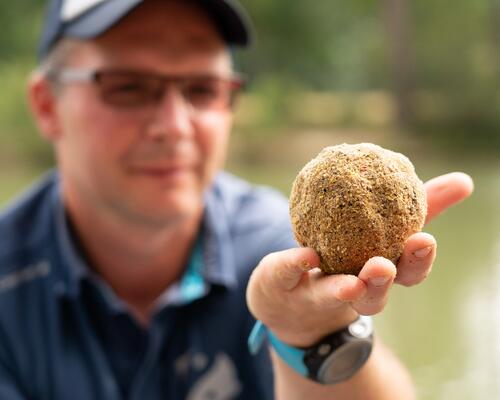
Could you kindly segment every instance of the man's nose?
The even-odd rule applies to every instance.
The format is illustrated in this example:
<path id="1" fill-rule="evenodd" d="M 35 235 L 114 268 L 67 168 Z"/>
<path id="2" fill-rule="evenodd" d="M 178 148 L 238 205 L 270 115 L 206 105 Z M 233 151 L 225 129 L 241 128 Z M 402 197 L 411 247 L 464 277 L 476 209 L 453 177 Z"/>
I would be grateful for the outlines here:
<path id="1" fill-rule="evenodd" d="M 177 138 L 186 137 L 192 134 L 193 127 L 191 121 L 192 112 L 189 105 L 184 98 L 181 91 L 173 85 L 168 85 L 165 89 L 161 99 L 158 104 L 154 119 L 149 128 L 149 136 L 158 140 L 164 139 L 168 137 L 173 138 Z"/>

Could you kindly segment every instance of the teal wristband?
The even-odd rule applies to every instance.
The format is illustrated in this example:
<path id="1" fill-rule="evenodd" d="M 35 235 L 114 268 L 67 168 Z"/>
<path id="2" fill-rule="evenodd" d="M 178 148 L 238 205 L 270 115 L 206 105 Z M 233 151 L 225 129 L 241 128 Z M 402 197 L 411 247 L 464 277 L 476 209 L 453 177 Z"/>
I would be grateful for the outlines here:
<path id="1" fill-rule="evenodd" d="M 304 362 L 305 350 L 290 346 L 279 340 L 261 321 L 257 321 L 252 330 L 248 339 L 248 345 L 250 353 L 254 355 L 259 351 L 267 335 L 269 342 L 275 350 L 278 355 L 291 367 L 302 376 L 308 376 L 308 370 Z"/>

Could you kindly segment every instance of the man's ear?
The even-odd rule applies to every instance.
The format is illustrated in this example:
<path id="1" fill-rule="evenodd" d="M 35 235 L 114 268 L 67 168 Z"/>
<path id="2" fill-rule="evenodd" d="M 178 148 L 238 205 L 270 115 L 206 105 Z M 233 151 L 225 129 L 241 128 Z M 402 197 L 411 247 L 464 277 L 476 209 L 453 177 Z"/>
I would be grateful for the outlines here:
<path id="1" fill-rule="evenodd" d="M 56 93 L 54 93 L 54 88 L 44 75 L 38 72 L 34 72 L 30 77 L 28 84 L 28 97 L 29 105 L 37 126 L 42 136 L 52 142 L 57 141 L 61 134 L 59 117 L 57 109 L 57 102 Z"/>

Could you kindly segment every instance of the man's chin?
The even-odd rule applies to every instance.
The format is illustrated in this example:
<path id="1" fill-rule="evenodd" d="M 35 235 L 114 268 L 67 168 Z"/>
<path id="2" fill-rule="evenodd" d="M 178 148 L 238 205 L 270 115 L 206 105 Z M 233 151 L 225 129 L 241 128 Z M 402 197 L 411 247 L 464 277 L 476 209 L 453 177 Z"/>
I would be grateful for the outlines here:
<path id="1" fill-rule="evenodd" d="M 142 205 L 135 210 L 134 214 L 136 214 L 137 218 L 142 220 L 149 225 L 160 226 L 169 225 L 173 223 L 180 223 L 184 221 L 193 221 L 193 219 L 200 218 L 202 214 L 203 204 L 202 202 L 191 199 L 184 199 L 180 198 L 175 201 L 170 200 L 160 203 L 151 204 L 151 203 Z"/>

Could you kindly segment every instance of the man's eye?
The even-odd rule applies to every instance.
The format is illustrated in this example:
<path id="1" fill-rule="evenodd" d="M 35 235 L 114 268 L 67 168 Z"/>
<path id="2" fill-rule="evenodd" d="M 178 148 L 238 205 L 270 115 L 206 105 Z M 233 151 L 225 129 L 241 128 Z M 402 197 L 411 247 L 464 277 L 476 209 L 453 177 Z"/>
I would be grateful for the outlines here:
<path id="1" fill-rule="evenodd" d="M 107 88 L 109 89 L 108 90 L 115 93 L 124 93 L 122 94 L 130 93 L 134 93 L 141 92 L 145 90 L 146 90 L 145 85 L 142 85 L 138 82 L 127 82 L 125 83 L 116 83 Z"/>
<path id="2" fill-rule="evenodd" d="M 108 80 L 107 84 L 103 88 L 102 94 L 105 100 L 109 103 L 121 106 L 134 106 L 149 103 L 155 100 L 157 95 L 155 86 L 146 81 L 138 80 L 116 80 L 112 82 Z"/>
<path id="3" fill-rule="evenodd" d="M 197 97 L 214 97 L 218 95 L 218 93 L 217 86 L 213 84 L 193 84 L 188 86 L 186 90 L 187 94 L 190 98 L 192 97 L 196 98 Z"/>

